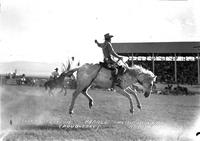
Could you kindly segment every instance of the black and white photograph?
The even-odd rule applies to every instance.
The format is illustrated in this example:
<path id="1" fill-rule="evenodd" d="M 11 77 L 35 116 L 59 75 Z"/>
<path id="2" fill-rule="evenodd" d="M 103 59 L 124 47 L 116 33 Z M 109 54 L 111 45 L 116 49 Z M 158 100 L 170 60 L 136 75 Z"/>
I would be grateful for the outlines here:
<path id="1" fill-rule="evenodd" d="M 194 0 L 0 0 L 0 141 L 200 141 L 200 0 Z"/>

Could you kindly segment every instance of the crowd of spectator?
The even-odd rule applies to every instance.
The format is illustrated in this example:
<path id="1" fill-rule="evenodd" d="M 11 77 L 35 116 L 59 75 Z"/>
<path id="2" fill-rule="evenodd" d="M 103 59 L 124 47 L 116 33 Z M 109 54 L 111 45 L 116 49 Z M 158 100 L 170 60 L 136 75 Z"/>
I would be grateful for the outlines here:
<path id="1" fill-rule="evenodd" d="M 198 82 L 198 70 L 197 61 L 180 61 L 182 62 L 177 62 L 177 79 L 179 80 L 177 80 L 179 84 L 191 84 L 189 85 L 197 84 Z"/>
<path id="2" fill-rule="evenodd" d="M 157 82 L 165 83 L 170 84 L 176 83 L 181 84 L 188 84 L 192 85 L 197 84 L 198 73 L 197 62 L 198 61 L 177 61 L 177 82 L 175 82 L 175 62 L 173 61 L 155 61 L 154 64 L 154 72 L 157 76 Z M 134 64 L 140 65 L 149 70 L 153 71 L 153 65 L 152 61 L 138 61 L 134 60 Z M 129 60 L 127 62 L 129 66 L 131 66 L 133 61 Z"/>

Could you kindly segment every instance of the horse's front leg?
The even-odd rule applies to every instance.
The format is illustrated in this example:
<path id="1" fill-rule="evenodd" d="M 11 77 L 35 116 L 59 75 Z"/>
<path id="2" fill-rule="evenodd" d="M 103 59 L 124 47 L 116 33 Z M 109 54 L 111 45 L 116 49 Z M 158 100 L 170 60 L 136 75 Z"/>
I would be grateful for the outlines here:
<path id="1" fill-rule="evenodd" d="M 64 95 L 65 97 L 67 93 L 67 87 L 64 87 L 65 92 Z"/>
<path id="2" fill-rule="evenodd" d="M 137 91 L 135 89 L 133 90 L 132 88 L 128 87 L 128 89 L 133 96 L 135 97 L 137 103 L 137 107 L 141 110 L 142 108 L 141 104 L 137 95 Z"/>
<path id="3" fill-rule="evenodd" d="M 49 91 L 49 96 L 53 96 L 53 92 L 51 91 L 54 89 L 50 88 Z"/>
<path id="4" fill-rule="evenodd" d="M 62 93 L 64 88 L 62 86 L 61 89 L 59 93 Z"/>
<path id="5" fill-rule="evenodd" d="M 65 93 L 64 91 L 64 95 L 65 97 L 67 93 L 67 89 L 64 85 L 60 87 L 61 89 L 59 93 L 62 93 L 64 89 Z"/>
<path id="6" fill-rule="evenodd" d="M 51 90 L 50 88 L 48 92 L 49 96 L 51 96 Z"/>
<path id="7" fill-rule="evenodd" d="M 131 107 L 130 112 L 133 113 L 134 109 L 133 110 L 133 105 L 132 98 L 129 93 L 122 89 L 118 87 L 115 87 L 116 92 L 117 92 L 122 95 L 128 98 L 130 103 L 130 109 Z"/>

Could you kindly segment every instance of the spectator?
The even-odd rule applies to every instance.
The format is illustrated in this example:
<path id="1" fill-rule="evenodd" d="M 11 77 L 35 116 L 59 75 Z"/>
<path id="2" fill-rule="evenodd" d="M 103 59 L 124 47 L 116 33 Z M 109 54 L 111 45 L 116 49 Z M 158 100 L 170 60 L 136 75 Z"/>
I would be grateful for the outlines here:
<path id="1" fill-rule="evenodd" d="M 198 74 L 197 69 L 197 61 L 177 61 L 177 82 L 181 84 L 188 84 L 192 85 L 197 84 L 197 78 Z M 174 71 L 175 73 L 174 66 L 174 61 L 155 61 L 155 73 L 157 76 L 157 81 L 163 83 L 171 84 L 174 83 Z M 147 69 L 151 70 L 152 72 L 152 61 L 142 61 L 134 60 L 134 64 L 140 65 Z M 132 63 L 132 61 L 130 60 L 128 60 L 127 63 L 130 67 Z"/>

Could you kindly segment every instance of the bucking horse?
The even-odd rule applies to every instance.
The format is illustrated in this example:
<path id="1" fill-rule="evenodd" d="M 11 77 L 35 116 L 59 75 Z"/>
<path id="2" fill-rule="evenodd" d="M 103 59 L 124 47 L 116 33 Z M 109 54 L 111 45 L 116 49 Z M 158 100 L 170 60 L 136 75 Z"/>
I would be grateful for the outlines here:
<path id="1" fill-rule="evenodd" d="M 69 110 L 69 115 L 73 114 L 73 110 L 76 98 L 81 92 L 89 101 L 89 107 L 90 109 L 93 105 L 93 101 L 92 97 L 88 94 L 88 89 L 94 84 L 103 88 L 111 88 L 113 79 L 112 78 L 112 71 L 99 63 L 100 64 L 89 64 L 87 63 L 81 66 L 81 67 L 70 70 L 66 73 L 66 76 L 70 77 L 75 72 L 77 72 L 77 87 L 75 91 L 73 92 L 71 104 Z M 137 107 L 141 110 L 141 105 L 139 100 L 137 96 L 137 91 L 131 86 L 135 85 L 140 86 L 143 90 L 145 98 L 149 97 L 152 91 L 152 86 L 156 79 L 156 76 L 150 71 L 142 67 L 143 66 L 133 65 L 132 67 L 128 67 L 128 65 L 124 65 L 125 70 L 122 74 L 118 76 L 118 79 L 120 79 L 120 84 L 114 87 L 117 93 L 118 93 L 128 98 L 128 99 L 130 103 L 130 112 L 132 113 L 134 112 L 133 103 L 132 99 L 131 94 L 135 97 L 137 103 Z"/>

